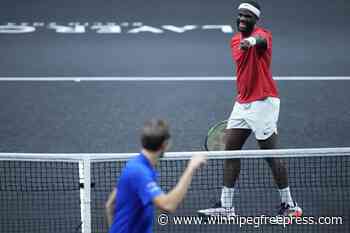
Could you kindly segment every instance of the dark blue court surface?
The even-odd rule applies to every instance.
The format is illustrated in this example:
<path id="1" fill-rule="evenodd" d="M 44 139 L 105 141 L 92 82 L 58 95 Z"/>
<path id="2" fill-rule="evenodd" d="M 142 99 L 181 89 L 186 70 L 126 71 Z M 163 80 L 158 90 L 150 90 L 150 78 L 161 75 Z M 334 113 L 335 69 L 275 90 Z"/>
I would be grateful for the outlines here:
<path id="1" fill-rule="evenodd" d="M 150 0 L 145 3 L 137 0 L 121 1 L 117 0 L 87 1 L 48 0 L 24 1 L 3 0 L 0 12 L 0 22 L 1 50 L 2 54 L 0 76 L 7 76 L 214 76 L 232 76 L 233 72 L 229 44 L 232 33 L 224 33 L 222 29 L 209 29 L 208 25 L 223 25 L 230 26 L 236 32 L 235 26 L 237 1 L 224 0 L 219 2 L 195 0 L 164 1 Z M 262 1 L 262 10 L 261 25 L 273 32 L 273 74 L 280 76 L 349 76 L 347 38 L 350 36 L 348 25 L 350 5 L 343 0 L 293 1 Z M 24 29 L 17 28 L 23 23 L 28 25 Z M 75 22 L 78 26 L 69 26 Z M 115 27 L 106 27 L 109 23 Z M 189 25 L 193 25 L 192 31 Z"/>
<path id="2" fill-rule="evenodd" d="M 236 30 L 235 24 L 237 1 L 182 0 L 176 1 L 135 1 L 105 0 L 101 1 L 3 0 L 0 9 L 0 78 L 11 77 L 10 81 L 0 81 L 0 148 L 2 152 L 87 153 L 137 152 L 139 148 L 138 140 L 140 128 L 145 120 L 154 117 L 167 119 L 170 123 L 173 137 L 172 151 L 188 151 L 201 150 L 206 132 L 212 124 L 228 117 L 232 109 L 236 90 L 234 81 L 166 81 L 166 77 L 234 77 L 235 71 L 230 52 L 230 39 Z M 315 80 L 279 80 L 278 84 L 281 96 L 281 106 L 279 130 L 281 148 L 343 147 L 349 146 L 350 131 L 349 80 L 338 80 L 337 77 L 350 77 L 350 71 L 348 39 L 350 35 L 348 28 L 350 4 L 342 0 L 280 1 L 272 0 L 262 2 L 262 14 L 261 25 L 273 32 L 273 76 L 296 77 L 308 77 Z M 298 200 L 309 208 L 311 202 L 321 206 L 318 214 L 328 210 L 333 214 L 340 213 L 333 210 L 341 207 L 341 212 L 349 219 L 349 182 L 346 187 L 329 190 L 315 188 L 311 199 L 305 184 L 297 191 Z M 55 82 L 13 81 L 20 77 L 107 77 L 164 77 L 164 81 L 131 81 Z M 333 161 L 328 170 L 349 175 L 349 167 Z M 222 180 L 218 179 L 218 183 L 208 183 L 206 194 L 214 199 Z M 192 192 L 187 202 L 201 206 L 209 204 L 204 201 L 200 203 L 194 198 L 197 194 Z M 173 228 L 179 232 L 203 232 L 201 228 L 183 228 Z M 257 194 L 242 189 L 240 196 L 248 195 L 252 200 L 259 200 Z M 327 197 L 336 197 L 338 201 L 335 209 L 327 205 Z M 303 176 L 303 172 L 292 166 L 290 174 Z M 337 232 L 349 232 L 350 226 L 348 221 L 345 227 L 337 228 Z M 245 148 L 257 148 L 252 136 Z M 317 232 L 335 232 L 330 228 L 317 228 Z M 35 198 L 36 194 L 18 195 L 24 199 Z M 288 232 L 307 232 L 300 228 L 291 228 Z M 79 220 L 79 210 L 69 213 Z M 219 232 L 213 225 L 205 231 Z M 267 168 L 259 166 L 259 171 L 268 174 Z M 107 189 L 99 195 L 100 200 L 106 197 Z M 332 76 L 326 81 L 317 80 L 323 76 Z M 255 229 L 255 232 L 272 232 L 267 229 Z M 6 228 L 0 226 L 0 232 L 11 232 Z M 0 201 L 12 203 L 9 199 L 0 197 Z M 328 179 L 319 175 L 313 179 Z M 50 228 L 44 228 L 40 230 L 47 233 Z M 79 196 L 78 192 L 72 191 L 72 195 Z M 273 186 L 267 182 L 268 190 Z M 72 201 L 72 206 L 80 204 Z M 268 202 L 276 197 L 270 196 Z M 55 205 L 60 206 L 61 199 Z"/>

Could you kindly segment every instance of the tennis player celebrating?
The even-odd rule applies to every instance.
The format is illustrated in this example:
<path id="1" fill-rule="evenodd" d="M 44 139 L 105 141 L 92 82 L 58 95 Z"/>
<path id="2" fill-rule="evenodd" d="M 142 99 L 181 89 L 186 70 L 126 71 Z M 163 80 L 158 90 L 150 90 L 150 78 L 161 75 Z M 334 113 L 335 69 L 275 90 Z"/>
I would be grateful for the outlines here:
<path id="1" fill-rule="evenodd" d="M 196 169 L 206 162 L 206 157 L 202 156 L 195 156 L 189 161 L 188 165 L 176 186 L 170 192 L 165 194 L 157 184 L 158 174 L 155 169 L 155 166 L 168 147 L 168 142 L 170 138 L 169 128 L 165 122 L 161 120 L 152 120 L 145 123 L 141 136 L 142 148 L 142 152 L 136 157 L 128 162 L 122 171 L 117 186 L 110 195 L 106 205 L 107 216 L 109 225 L 111 225 L 109 233 L 151 233 L 152 229 L 154 210 L 154 205 L 162 210 L 172 212 L 176 209 L 179 204 L 183 199 L 187 191 L 194 173 Z"/>
<path id="2" fill-rule="evenodd" d="M 227 124 L 225 150 L 240 150 L 251 133 L 253 131 L 261 149 L 275 149 L 277 140 L 277 125 L 280 103 L 278 91 L 272 76 L 270 67 L 272 54 L 272 34 L 266 29 L 256 26 L 261 14 L 261 9 L 259 5 L 256 1 L 246 0 L 239 5 L 238 10 L 237 26 L 239 32 L 234 35 L 231 41 L 232 56 L 236 64 L 237 80 L 237 89 L 238 93 L 234 107 Z M 235 215 L 233 201 L 235 183 L 238 178 L 240 171 L 240 159 L 225 160 L 224 171 L 224 185 L 222 190 L 221 199 L 213 208 L 199 210 L 199 214 L 210 215 Z M 278 159 L 270 158 L 266 160 L 272 171 L 274 179 L 279 189 L 281 200 L 281 207 L 279 214 L 289 216 L 300 216 L 302 212 L 300 207 L 293 201 L 288 184 L 287 170 L 284 164 Z"/>

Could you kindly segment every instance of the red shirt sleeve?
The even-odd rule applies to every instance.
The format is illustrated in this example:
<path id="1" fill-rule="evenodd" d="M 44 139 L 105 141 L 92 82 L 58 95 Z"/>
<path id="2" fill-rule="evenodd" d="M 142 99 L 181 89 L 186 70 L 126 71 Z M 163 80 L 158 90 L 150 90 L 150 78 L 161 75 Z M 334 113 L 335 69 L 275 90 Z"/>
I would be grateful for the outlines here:
<path id="1" fill-rule="evenodd" d="M 231 42 L 231 46 L 232 56 L 234 60 L 235 61 L 237 62 L 242 56 L 243 54 L 241 50 L 240 48 L 239 50 L 240 38 L 237 34 L 233 37 L 232 36 Z"/>
<path id="2" fill-rule="evenodd" d="M 267 42 L 267 49 L 266 53 L 267 51 L 271 56 L 272 54 L 272 33 L 268 31 L 263 29 L 261 29 L 257 30 L 254 34 L 254 36 L 258 36 L 264 38 Z"/>

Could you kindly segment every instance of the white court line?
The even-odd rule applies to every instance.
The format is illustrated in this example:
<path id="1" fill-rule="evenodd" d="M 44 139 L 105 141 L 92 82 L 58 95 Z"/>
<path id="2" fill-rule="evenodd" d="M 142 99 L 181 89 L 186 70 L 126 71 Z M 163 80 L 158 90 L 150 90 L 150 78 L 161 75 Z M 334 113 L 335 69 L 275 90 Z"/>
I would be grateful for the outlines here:
<path id="1" fill-rule="evenodd" d="M 95 77 L 0 77 L 0 81 L 13 82 L 17 81 L 24 82 L 51 82 L 72 81 L 76 82 L 87 81 L 121 81 L 119 82 L 126 81 L 229 81 L 236 80 L 236 77 L 224 76 L 207 76 L 203 77 L 201 76 L 195 77 L 191 76 L 187 77 L 152 77 L 153 76 L 145 77 L 99 77 L 93 76 Z M 274 77 L 275 80 L 292 81 L 327 81 L 346 80 L 350 80 L 350 76 L 304 76 L 306 77 L 298 76 L 278 76 Z"/>

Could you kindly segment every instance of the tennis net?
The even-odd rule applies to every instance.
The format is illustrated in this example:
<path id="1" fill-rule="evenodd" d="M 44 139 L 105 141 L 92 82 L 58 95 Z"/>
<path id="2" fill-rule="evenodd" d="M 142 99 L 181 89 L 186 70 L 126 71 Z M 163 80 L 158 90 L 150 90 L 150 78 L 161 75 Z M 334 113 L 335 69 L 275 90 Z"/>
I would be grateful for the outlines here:
<path id="1" fill-rule="evenodd" d="M 197 172 L 184 201 L 174 214 L 168 215 L 169 221 L 165 226 L 157 223 L 158 212 L 154 222 L 154 232 L 276 232 L 350 232 L 350 148 L 325 148 L 321 149 L 258 150 L 236 151 L 200 152 L 168 152 L 160 162 L 157 168 L 160 173 L 160 186 L 168 192 L 176 183 L 192 154 L 209 154 L 208 164 Z M 104 204 L 127 160 L 137 154 L 11 154 L 1 153 L 0 158 L 0 232 L 14 233 L 69 232 L 75 233 L 107 232 Z M 243 225 L 222 223 L 210 224 L 193 220 L 198 209 L 210 207 L 220 196 L 223 179 L 223 164 L 226 159 L 241 158 L 241 171 L 234 198 L 235 209 L 239 216 L 253 217 L 266 216 L 272 217 L 277 215 L 279 204 L 279 196 L 269 168 L 264 159 L 271 157 L 280 158 L 287 164 L 289 181 L 293 197 L 303 209 L 304 216 L 316 218 L 315 224 L 294 224 L 286 226 L 278 224 L 247 224 Z M 317 222 L 318 217 L 342 217 L 336 222 Z M 185 222 L 177 217 L 190 217 Z"/>

